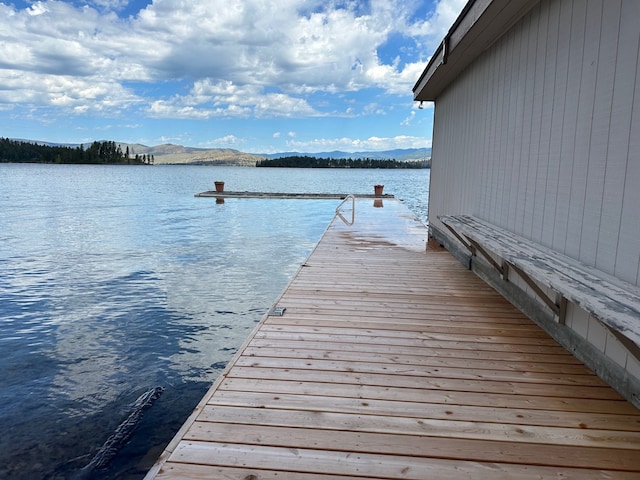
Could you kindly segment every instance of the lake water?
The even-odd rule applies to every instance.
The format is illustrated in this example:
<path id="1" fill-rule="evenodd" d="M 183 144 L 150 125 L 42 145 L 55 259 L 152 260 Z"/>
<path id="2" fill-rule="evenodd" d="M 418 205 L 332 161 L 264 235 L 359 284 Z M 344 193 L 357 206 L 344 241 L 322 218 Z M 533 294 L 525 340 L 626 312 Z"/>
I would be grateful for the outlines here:
<path id="1" fill-rule="evenodd" d="M 72 478 L 90 463 L 95 454 L 133 410 L 137 397 L 157 385 L 165 390 L 144 414 L 129 439 L 103 469 L 91 471 L 90 479 L 141 479 L 221 371 L 288 283 L 333 218 L 338 200 L 284 200 L 228 199 L 221 205 L 212 198 L 194 198 L 196 192 L 213 189 L 214 180 L 225 180 L 227 190 L 350 193 L 372 193 L 374 184 L 381 183 L 426 223 L 429 170 L 329 170 L 183 166 L 92 166 L 0 164 L 0 421 L 4 429 L 0 441 L 0 479 Z"/>

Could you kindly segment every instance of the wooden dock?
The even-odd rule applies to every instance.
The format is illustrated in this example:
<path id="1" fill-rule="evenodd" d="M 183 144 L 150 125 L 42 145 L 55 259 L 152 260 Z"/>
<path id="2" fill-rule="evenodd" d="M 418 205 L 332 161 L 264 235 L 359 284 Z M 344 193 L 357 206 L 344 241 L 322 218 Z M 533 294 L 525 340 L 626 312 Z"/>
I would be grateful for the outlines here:
<path id="1" fill-rule="evenodd" d="M 427 230 L 396 200 L 357 200 L 354 225 L 348 226 L 336 218 L 303 266 L 274 306 L 284 310 L 265 317 L 151 470 L 146 479 L 371 479 L 531 479 L 535 478 L 640 479 L 640 412 L 612 390 L 551 338 L 442 249 L 425 249 Z"/>
<path id="2" fill-rule="evenodd" d="M 193 195 L 196 197 L 210 197 L 220 199 L 247 198 L 270 199 L 304 199 L 327 200 L 344 199 L 350 194 L 338 193 L 323 193 L 301 192 L 266 192 L 244 191 L 206 191 Z M 385 194 L 378 196 L 371 194 L 351 194 L 357 198 L 374 198 L 391 199 L 395 196 L 391 194 Z"/>

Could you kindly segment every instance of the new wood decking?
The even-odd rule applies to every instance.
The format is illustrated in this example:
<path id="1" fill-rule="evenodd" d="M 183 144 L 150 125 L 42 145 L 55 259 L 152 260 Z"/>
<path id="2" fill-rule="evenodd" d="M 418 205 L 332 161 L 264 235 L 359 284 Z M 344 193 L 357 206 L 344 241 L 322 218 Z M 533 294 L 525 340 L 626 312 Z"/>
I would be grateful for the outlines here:
<path id="1" fill-rule="evenodd" d="M 354 226 L 348 226 L 336 219 L 276 304 L 286 309 L 283 316 L 266 316 L 146 477 L 161 479 L 381 479 L 398 478 L 421 479 L 640 478 L 640 413 L 517 310 L 444 251 L 425 249 L 427 231 L 398 200 L 384 200 L 383 208 L 373 208 L 373 200 L 357 200 Z"/>

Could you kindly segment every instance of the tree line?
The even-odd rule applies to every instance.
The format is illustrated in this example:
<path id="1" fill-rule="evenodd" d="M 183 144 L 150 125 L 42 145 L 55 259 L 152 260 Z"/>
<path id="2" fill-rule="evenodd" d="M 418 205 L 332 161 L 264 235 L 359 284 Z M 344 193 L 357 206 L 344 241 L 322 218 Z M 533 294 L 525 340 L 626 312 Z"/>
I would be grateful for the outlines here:
<path id="1" fill-rule="evenodd" d="M 76 147 L 44 145 L 5 138 L 0 138 L 0 163 L 43 163 L 66 164 L 154 164 L 154 155 L 143 155 L 133 154 L 128 147 L 123 151 L 120 145 L 112 141 L 95 141 L 85 149 L 84 144 Z"/>
<path id="2" fill-rule="evenodd" d="M 430 168 L 430 160 L 418 161 L 400 161 L 393 159 L 355 158 L 320 158 L 309 156 L 286 156 L 281 158 L 258 160 L 255 167 L 276 167 L 299 168 L 368 168 L 391 169 L 409 169 Z"/>

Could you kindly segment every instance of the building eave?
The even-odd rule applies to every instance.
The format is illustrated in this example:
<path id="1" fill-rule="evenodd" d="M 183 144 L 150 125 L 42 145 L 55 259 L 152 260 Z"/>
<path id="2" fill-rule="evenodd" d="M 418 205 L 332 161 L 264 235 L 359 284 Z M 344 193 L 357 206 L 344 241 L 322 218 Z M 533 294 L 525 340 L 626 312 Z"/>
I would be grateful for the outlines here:
<path id="1" fill-rule="evenodd" d="M 432 56 L 427 66 L 413 88 L 414 101 L 434 101 L 443 90 L 469 65 L 485 50 L 491 46 L 532 8 L 541 0 L 470 0 Z"/>

